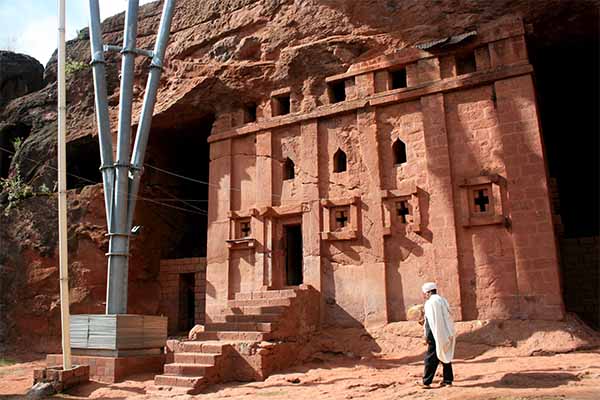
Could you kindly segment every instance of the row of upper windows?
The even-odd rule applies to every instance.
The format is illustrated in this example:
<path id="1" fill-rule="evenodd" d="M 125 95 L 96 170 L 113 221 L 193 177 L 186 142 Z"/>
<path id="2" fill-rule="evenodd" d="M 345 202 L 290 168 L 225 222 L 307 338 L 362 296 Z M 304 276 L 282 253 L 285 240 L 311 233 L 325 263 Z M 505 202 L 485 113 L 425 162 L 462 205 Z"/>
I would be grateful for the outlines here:
<path id="1" fill-rule="evenodd" d="M 327 90 L 329 105 L 346 101 L 347 97 L 347 88 L 355 85 L 355 76 L 345 79 L 331 82 L 327 84 Z M 386 90 L 394 90 L 408 87 L 407 70 L 407 65 L 400 67 L 395 67 L 387 70 L 387 79 Z M 457 76 L 475 72 L 477 69 L 476 63 L 475 50 L 469 51 L 454 55 Z M 271 97 L 271 117 L 286 115 L 291 113 L 291 100 L 290 93 L 284 93 Z M 258 105 L 254 103 L 245 104 L 243 124 L 256 122 Z"/>
<path id="2" fill-rule="evenodd" d="M 395 165 L 401 165 L 407 162 L 406 146 L 402 140 L 396 139 L 392 146 L 392 151 Z M 347 170 L 347 154 L 339 147 L 334 154 L 333 159 L 333 173 L 339 173 Z M 283 164 L 283 180 L 293 180 L 295 177 L 295 163 L 291 158 L 287 157 Z"/>

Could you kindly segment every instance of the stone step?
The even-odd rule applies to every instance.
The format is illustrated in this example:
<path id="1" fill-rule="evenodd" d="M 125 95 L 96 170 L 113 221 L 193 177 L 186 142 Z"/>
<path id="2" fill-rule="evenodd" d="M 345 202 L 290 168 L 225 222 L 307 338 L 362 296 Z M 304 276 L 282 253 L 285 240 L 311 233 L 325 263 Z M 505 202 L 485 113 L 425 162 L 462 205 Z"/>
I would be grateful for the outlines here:
<path id="1" fill-rule="evenodd" d="M 291 298 L 276 298 L 274 299 L 261 299 L 239 300 L 229 300 L 227 304 L 230 308 L 237 307 L 257 306 L 261 307 L 276 306 L 291 306 Z"/>
<path id="2" fill-rule="evenodd" d="M 174 355 L 174 363 L 194 364 L 211 365 L 215 365 L 216 359 L 220 354 L 216 354 L 193 352 L 175 352 Z"/>
<path id="3" fill-rule="evenodd" d="M 204 376 L 207 374 L 207 370 L 214 367 L 214 365 L 206 365 L 191 363 L 172 363 L 164 365 L 164 372 L 166 375 L 189 376 Z"/>
<path id="4" fill-rule="evenodd" d="M 206 385 L 206 379 L 202 376 L 181 376 L 165 374 L 160 375 L 155 375 L 155 385 L 160 386 L 171 386 L 191 388 L 196 389 L 200 389 Z"/>
<path id="5" fill-rule="evenodd" d="M 235 293 L 235 300 L 267 299 L 288 298 L 297 297 L 297 289 L 283 289 L 281 290 L 272 290 L 252 292 L 240 293 Z"/>
<path id="6" fill-rule="evenodd" d="M 247 341 L 259 341 L 268 340 L 271 338 L 271 334 L 266 332 L 246 331 L 207 331 L 199 333 L 197 337 L 197 341 L 208 340 L 224 340 Z"/>
<path id="7" fill-rule="evenodd" d="M 224 316 L 224 322 L 235 322 L 240 323 L 247 322 L 262 323 L 273 322 L 277 322 L 283 315 L 274 313 L 272 314 L 233 314 Z"/>
<path id="8" fill-rule="evenodd" d="M 237 307 L 229 306 L 230 310 L 229 314 L 241 315 L 242 314 L 247 315 L 251 314 L 255 315 L 260 314 L 282 314 L 287 311 L 288 306 L 235 306 Z"/>
<path id="9" fill-rule="evenodd" d="M 268 332 L 272 332 L 274 329 L 274 323 L 267 323 L 245 322 L 225 322 L 221 323 L 210 323 L 205 325 L 205 331 L 247 331 Z"/>
<path id="10" fill-rule="evenodd" d="M 185 341 L 180 343 L 178 347 L 181 351 L 177 351 L 174 353 L 194 353 L 215 354 L 220 355 L 223 351 L 223 347 L 229 345 L 226 343 L 207 342 L 193 341 Z M 218 339 L 204 339 L 207 340 L 220 340 Z"/>

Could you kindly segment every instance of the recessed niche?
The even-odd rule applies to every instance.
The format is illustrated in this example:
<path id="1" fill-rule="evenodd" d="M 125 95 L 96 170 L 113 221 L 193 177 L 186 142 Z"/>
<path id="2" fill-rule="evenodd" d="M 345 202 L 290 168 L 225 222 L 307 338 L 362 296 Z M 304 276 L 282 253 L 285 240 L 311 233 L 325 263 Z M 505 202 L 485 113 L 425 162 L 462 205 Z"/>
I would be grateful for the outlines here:
<path id="1" fill-rule="evenodd" d="M 295 177 L 295 165 L 293 161 L 288 157 L 284 162 L 283 167 L 283 174 L 284 180 L 293 180 Z"/>
<path id="2" fill-rule="evenodd" d="M 407 86 L 407 79 L 406 68 L 400 68 L 389 71 L 390 89 L 393 90 L 393 89 L 406 88 Z"/>
<path id="3" fill-rule="evenodd" d="M 457 75 L 461 75 L 476 72 L 476 60 L 474 50 L 466 53 L 460 54 L 455 55 L 456 65 L 456 71 Z"/>
<path id="4" fill-rule="evenodd" d="M 339 147 L 335 154 L 334 153 L 333 162 L 334 166 L 333 171 L 336 173 L 343 172 L 347 170 L 347 160 L 346 153 L 342 150 Z"/>
<path id="5" fill-rule="evenodd" d="M 403 164 L 407 162 L 406 146 L 405 144 L 402 140 L 398 139 L 396 139 L 393 144 L 392 147 L 393 154 L 394 158 L 394 163 L 395 165 L 399 165 Z"/>
<path id="6" fill-rule="evenodd" d="M 272 116 L 279 116 L 289 114 L 291 110 L 291 104 L 290 95 L 288 92 L 287 94 L 283 94 L 272 97 Z"/>
<path id="7" fill-rule="evenodd" d="M 328 83 L 328 90 L 329 100 L 330 104 L 346 101 L 345 81 L 343 80 L 337 81 Z"/>
<path id="8" fill-rule="evenodd" d="M 257 118 L 257 105 L 254 103 L 249 103 L 244 106 L 244 123 L 249 123 L 256 122 Z"/>

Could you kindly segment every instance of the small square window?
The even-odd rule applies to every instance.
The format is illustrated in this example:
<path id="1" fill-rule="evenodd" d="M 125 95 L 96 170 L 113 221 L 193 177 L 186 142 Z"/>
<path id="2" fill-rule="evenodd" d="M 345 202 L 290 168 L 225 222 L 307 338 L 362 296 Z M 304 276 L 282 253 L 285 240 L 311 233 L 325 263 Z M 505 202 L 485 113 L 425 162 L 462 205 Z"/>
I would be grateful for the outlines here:
<path id="1" fill-rule="evenodd" d="M 456 55 L 455 59 L 456 61 L 456 71 L 457 75 L 461 75 L 476 72 L 476 62 L 474 50 L 470 52 Z"/>
<path id="2" fill-rule="evenodd" d="M 333 219 L 334 219 L 333 223 L 334 231 L 340 231 L 345 229 L 349 226 L 350 222 L 350 211 L 349 207 L 339 207 L 332 210 Z"/>
<path id="3" fill-rule="evenodd" d="M 507 198 L 506 189 L 507 183 L 505 178 L 497 174 L 483 175 L 465 179 L 459 186 L 463 188 L 462 193 L 462 208 L 464 211 L 462 217 L 462 223 L 464 227 L 477 226 L 495 224 L 504 224 L 507 228 L 510 224 L 506 208 L 505 198 Z"/>
<path id="4" fill-rule="evenodd" d="M 290 93 L 273 97 L 272 98 L 272 116 L 279 116 L 289 114 L 291 110 L 291 106 Z"/>
<path id="5" fill-rule="evenodd" d="M 491 200 L 489 194 L 489 188 L 477 188 L 471 191 L 472 204 L 471 202 L 472 209 L 474 214 L 480 214 L 489 213 L 491 209 Z"/>
<path id="6" fill-rule="evenodd" d="M 400 68 L 402 69 L 397 69 L 389 71 L 390 86 L 390 90 L 402 88 L 407 88 L 407 79 L 406 68 Z"/>

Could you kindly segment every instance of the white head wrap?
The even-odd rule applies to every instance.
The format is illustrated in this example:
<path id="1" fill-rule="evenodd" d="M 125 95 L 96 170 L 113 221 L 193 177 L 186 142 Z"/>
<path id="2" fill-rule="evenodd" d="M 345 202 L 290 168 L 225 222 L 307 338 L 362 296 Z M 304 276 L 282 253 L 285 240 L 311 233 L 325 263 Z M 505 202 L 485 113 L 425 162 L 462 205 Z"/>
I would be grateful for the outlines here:
<path id="1" fill-rule="evenodd" d="M 437 285 L 433 282 L 427 282 L 422 285 L 422 292 L 425 293 L 432 291 L 437 289 Z"/>

